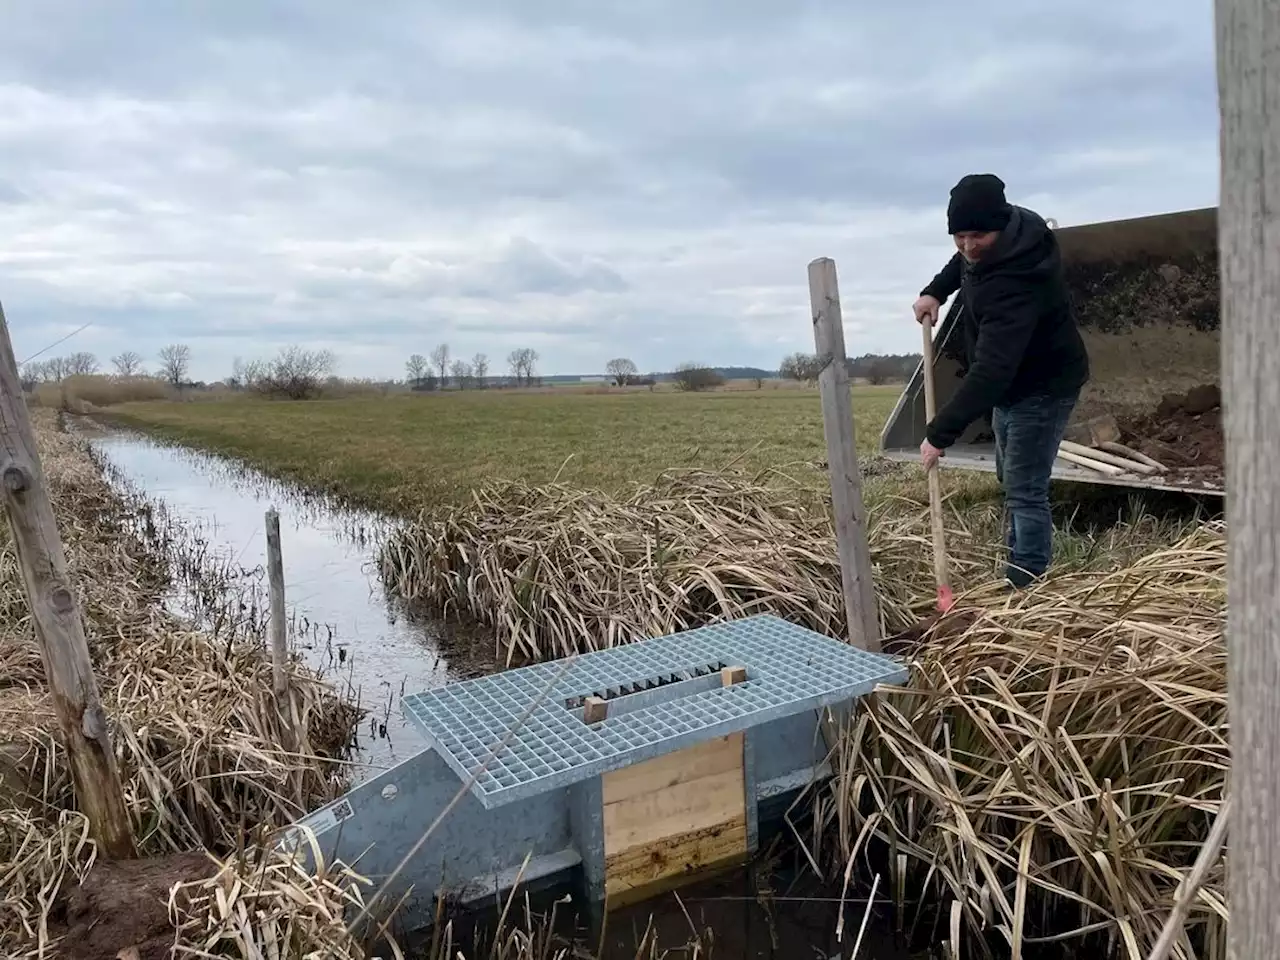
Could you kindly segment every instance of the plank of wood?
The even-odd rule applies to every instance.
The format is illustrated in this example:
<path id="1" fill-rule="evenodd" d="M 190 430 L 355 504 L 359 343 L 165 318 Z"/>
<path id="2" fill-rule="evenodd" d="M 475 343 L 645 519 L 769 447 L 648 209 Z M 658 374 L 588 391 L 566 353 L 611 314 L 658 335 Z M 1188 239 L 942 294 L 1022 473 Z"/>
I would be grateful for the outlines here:
<path id="1" fill-rule="evenodd" d="M 869 652 L 880 652 L 881 644 L 877 601 L 872 580 L 872 568 L 867 531 L 867 515 L 862 495 L 842 318 L 835 262 L 825 257 L 810 262 L 808 272 L 815 347 L 824 364 L 819 382 L 842 585 L 850 643 Z"/>
<path id="2" fill-rule="evenodd" d="M 1118 467 L 1124 470 L 1149 475 L 1156 472 L 1155 468 L 1147 464 L 1126 458 L 1104 450 L 1080 445 L 1068 440 L 1062 440 L 1059 448 L 1074 454 Z"/>
<path id="3" fill-rule="evenodd" d="M 606 806 L 654 791 L 668 789 L 685 782 L 734 770 L 741 770 L 743 765 L 743 733 L 736 733 L 708 741 L 604 774 L 602 778 L 602 790 L 603 802 Z"/>
<path id="4" fill-rule="evenodd" d="M 1115 441 L 1108 441 L 1099 444 L 1099 448 L 1151 466 L 1158 472 L 1163 473 L 1168 472 L 1168 467 L 1159 461 L 1142 452 L 1122 443 Z"/>
<path id="5" fill-rule="evenodd" d="M 695 879 L 701 879 L 718 870 L 732 867 L 748 860 L 746 818 L 743 814 L 730 822 L 687 832 L 651 845 L 637 846 L 605 857 L 605 887 L 609 908 L 624 906 L 647 898 Z"/>
<path id="6" fill-rule="evenodd" d="M 1226 892 L 1231 911 L 1226 956 L 1244 959 L 1274 956 L 1280 934 L 1280 770 L 1280 698 L 1275 695 L 1280 672 L 1280 646 L 1275 639 L 1280 610 L 1277 576 L 1280 560 L 1280 473 L 1272 461 L 1280 410 L 1280 182 L 1280 9 L 1274 0 L 1216 0 L 1215 13 L 1221 129 L 1220 249 L 1223 398 L 1226 455 L 1227 569 L 1226 636 L 1230 638 L 1227 687 L 1230 722 L 1232 817 Z"/>
<path id="7" fill-rule="evenodd" d="M 1058 457 L 1067 461 L 1108 476 L 1119 476 L 1126 472 L 1124 469 L 1087 457 L 1082 456 L 1060 448 L 1057 453 Z"/>
<path id="8" fill-rule="evenodd" d="M 742 733 L 736 733 L 603 775 L 602 780 L 605 883 L 611 906 L 621 901 L 631 902 L 671 887 L 716 866 L 745 859 L 749 854 L 746 831 L 746 788 Z"/>
<path id="9" fill-rule="evenodd" d="M 603 813 L 606 852 L 620 851 L 633 846 L 651 844 L 662 839 L 731 820 L 745 811 L 745 786 L 742 767 L 709 776 L 702 776 L 662 789 L 655 790 L 604 806 Z"/>

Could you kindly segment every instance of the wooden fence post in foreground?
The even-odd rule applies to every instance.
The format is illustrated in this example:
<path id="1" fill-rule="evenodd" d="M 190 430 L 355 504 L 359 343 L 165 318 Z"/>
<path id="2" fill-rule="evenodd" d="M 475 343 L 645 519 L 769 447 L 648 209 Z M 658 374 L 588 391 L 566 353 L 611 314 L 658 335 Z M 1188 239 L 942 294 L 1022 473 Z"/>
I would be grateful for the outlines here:
<path id="1" fill-rule="evenodd" d="M 105 714 L 98 692 L 80 610 L 70 579 L 63 545 L 59 535 L 18 374 L 7 323 L 0 306 L 0 485 L 39 645 L 79 806 L 89 822 L 91 835 L 105 856 L 121 860 L 137 856 L 130 822 Z"/>
<path id="2" fill-rule="evenodd" d="M 1280 469 L 1276 466 L 1277 424 L 1280 419 L 1280 7 L 1272 0 L 1216 0 L 1215 19 L 1221 133 L 1219 234 L 1222 332 L 1222 385 L 1225 419 L 1228 543 L 1227 625 L 1232 824 L 1228 868 L 1229 933 L 1228 955 L 1243 960 L 1275 956 L 1280 942 L 1280 748 L 1280 589 Z"/>
<path id="3" fill-rule="evenodd" d="M 819 381 L 844 601 L 848 621 L 849 639 L 856 647 L 873 652 L 880 652 L 880 635 L 867 532 L 867 519 L 862 497 L 860 470 L 857 458 L 842 317 L 835 262 L 825 257 L 810 262 L 808 272 L 815 345 L 818 358 L 822 365 Z"/>
<path id="4" fill-rule="evenodd" d="M 273 691 L 278 701 L 282 702 L 288 688 L 287 661 L 287 643 L 283 564 L 279 518 L 278 512 L 272 507 L 265 513 L 269 588 L 270 616 L 270 635 L 272 650 L 273 678 Z"/>

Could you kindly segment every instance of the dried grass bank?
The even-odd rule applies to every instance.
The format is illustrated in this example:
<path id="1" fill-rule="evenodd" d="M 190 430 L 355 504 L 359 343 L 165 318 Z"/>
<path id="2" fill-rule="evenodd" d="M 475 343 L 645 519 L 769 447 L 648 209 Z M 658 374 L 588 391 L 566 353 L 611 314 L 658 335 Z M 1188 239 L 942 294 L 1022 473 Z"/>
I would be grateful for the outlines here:
<path id="1" fill-rule="evenodd" d="M 839 569 L 829 498 L 811 476 L 794 476 L 773 469 L 757 475 L 731 471 L 678 470 L 618 494 L 559 483 L 537 486 L 518 481 L 494 482 L 476 489 L 468 502 L 427 513 L 389 536 L 381 552 L 381 573 L 387 588 L 407 600 L 478 622 L 492 629 L 499 660 L 508 663 L 548 659 L 696 627 L 711 621 L 769 612 L 836 636 L 844 630 Z M 927 500 L 922 503 L 910 482 L 917 475 L 890 470 L 869 484 L 871 552 L 883 631 L 892 635 L 929 615 L 935 594 Z M 987 589 L 1000 569 L 1001 511 L 995 502 L 978 502 L 948 508 L 948 546 L 956 589 Z M 1113 568 L 1180 533 L 1188 524 L 1134 514 L 1127 523 L 1083 536 L 1063 535 L 1057 549 L 1062 562 L 1071 566 Z"/>
<path id="2" fill-rule="evenodd" d="M 34 410 L 37 439 L 74 582 L 81 602 L 99 686 L 108 713 L 142 858 L 121 863 L 101 859 L 77 809 L 55 727 L 7 525 L 0 536 L 0 887 L 0 957 L 19 959 L 97 960 L 132 946 L 139 960 L 191 957 L 322 957 L 334 960 L 367 960 L 372 954 L 366 932 L 387 919 L 379 906 L 357 936 L 346 928 L 376 893 L 376 885 L 351 865 L 326 862 L 314 846 L 315 871 L 267 847 L 269 833 L 346 788 L 341 757 L 359 719 L 357 709 L 307 668 L 294 663 L 290 673 L 301 745 L 288 751 L 271 699 L 271 666 L 264 650 L 261 615 L 219 582 L 228 572 L 208 563 L 203 544 L 182 543 L 150 508 L 111 489 L 85 443 L 59 431 L 53 411 Z M 495 928 L 462 934 L 443 916 L 434 940 L 411 954 L 422 960 L 456 960 L 484 956 L 500 960 L 567 960 L 592 954 L 559 931 L 556 917 L 536 915 L 525 902 L 512 901 Z M 165 612 L 161 602 L 175 577 L 200 594 L 202 630 Z M 688 947 L 673 951 L 644 936 L 636 960 L 706 956 L 700 937 L 692 930 Z M 384 938 L 377 956 L 404 957 L 401 945 Z"/>
<path id="3" fill-rule="evenodd" d="M 224 856 L 244 846 L 246 831 L 282 825 L 335 794 L 343 785 L 342 767 L 330 762 L 341 755 L 359 718 L 356 709 L 297 663 L 290 670 L 300 742 L 290 753 L 269 695 L 272 672 L 259 635 L 242 624 L 220 635 L 200 631 L 166 613 L 162 605 L 168 574 L 166 560 L 141 535 L 143 505 L 124 501 L 109 486 L 84 444 L 57 430 L 53 413 L 35 410 L 37 440 L 72 574 L 81 602 L 101 694 L 113 726 L 113 735 L 140 851 L 150 859 L 203 850 Z M 76 809 L 13 548 L 6 523 L 0 537 L 0 813 L 0 954 L 10 957 L 59 955 L 45 951 L 76 920 L 68 914 L 68 897 L 97 860 L 84 820 Z M 303 886 L 302 904 L 272 883 L 279 906 L 292 914 L 304 913 L 312 897 Z M 67 938 L 68 950 L 87 949 L 80 938 Z"/>
<path id="4" fill-rule="evenodd" d="M 835 789 L 817 794 L 815 848 L 838 875 L 852 859 L 860 870 L 881 869 L 905 923 L 931 922 L 919 904 L 943 904 L 939 928 L 919 930 L 931 944 L 954 939 L 963 957 L 1064 945 L 1095 955 L 1144 960 L 1221 804 L 1228 762 L 1225 663 L 1225 534 L 1218 523 L 1137 513 L 1088 535 L 1060 533 L 1058 570 L 1050 582 L 1012 598 L 996 584 L 1000 514 L 994 504 L 973 503 L 950 512 L 948 538 L 961 607 L 915 654 L 910 685 L 866 700 L 842 738 Z M 766 610 L 840 636 L 839 579 L 828 502 L 806 485 L 779 477 L 684 471 L 618 497 L 561 486 L 492 485 L 476 492 L 470 504 L 424 518 L 388 542 L 382 568 L 393 590 L 490 624 L 508 660 L 549 658 Z M 890 633 L 929 613 L 934 595 L 927 509 L 891 482 L 874 493 L 870 538 L 882 619 Z M 1191 910 L 1192 957 L 1222 957 L 1226 912 L 1221 864 Z"/>
<path id="5" fill-rule="evenodd" d="M 837 782 L 824 811 L 845 859 L 886 864 L 901 916 L 911 917 L 907 903 L 941 903 L 944 908 L 935 940 L 954 941 L 953 956 L 976 956 L 993 941 L 1016 957 L 1047 941 L 1070 945 L 1084 956 L 1147 957 L 1222 803 L 1228 767 L 1225 619 L 1225 533 L 1208 524 L 1180 542 L 1153 550 L 1123 570 L 1065 576 L 1017 602 L 973 608 L 974 623 L 959 636 L 931 638 L 914 660 L 910 685 L 869 699 L 842 738 Z M 1225 957 L 1225 868 L 1219 863 L 1196 899 L 1188 923 L 1187 957 Z"/>

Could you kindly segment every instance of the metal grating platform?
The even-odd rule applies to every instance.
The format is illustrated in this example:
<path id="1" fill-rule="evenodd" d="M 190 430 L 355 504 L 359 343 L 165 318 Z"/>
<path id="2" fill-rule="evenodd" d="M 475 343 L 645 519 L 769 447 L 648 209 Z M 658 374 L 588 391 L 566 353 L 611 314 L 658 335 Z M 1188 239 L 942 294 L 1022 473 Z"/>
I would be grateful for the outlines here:
<path id="1" fill-rule="evenodd" d="M 879 685 L 904 682 L 907 669 L 889 656 L 875 655 L 772 616 L 760 616 L 713 625 L 579 656 L 473 786 L 474 795 L 488 808 L 556 788 L 712 738 L 736 732 L 779 718 L 865 695 Z M 465 781 L 565 664 L 554 661 L 453 684 L 402 699 L 403 708 L 447 763 Z M 747 681 L 658 701 L 588 726 L 579 710 L 566 705 L 598 691 L 623 693 L 669 682 L 670 676 L 718 662 L 747 667 Z"/>

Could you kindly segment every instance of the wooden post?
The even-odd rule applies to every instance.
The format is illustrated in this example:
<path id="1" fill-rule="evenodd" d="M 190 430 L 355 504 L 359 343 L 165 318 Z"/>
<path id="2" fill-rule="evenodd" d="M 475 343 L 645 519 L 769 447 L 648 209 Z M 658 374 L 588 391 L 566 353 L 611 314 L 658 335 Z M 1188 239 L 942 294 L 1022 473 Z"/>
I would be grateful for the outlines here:
<path id="1" fill-rule="evenodd" d="M 850 641 L 864 650 L 880 652 L 880 634 L 856 447 L 841 309 L 835 262 L 825 257 L 810 262 L 808 271 L 815 344 L 818 357 L 823 366 L 819 378 L 838 550 Z"/>
<path id="2" fill-rule="evenodd" d="M 270 508 L 265 514 L 270 606 L 270 635 L 272 650 L 273 678 L 273 691 L 279 703 L 283 704 L 288 687 L 287 662 L 287 640 L 283 566 L 279 517 L 275 508 Z"/>
<path id="3" fill-rule="evenodd" d="M 1280 619 L 1280 471 L 1275 463 L 1276 425 L 1280 420 L 1280 9 L 1274 0 L 1216 0 L 1215 17 L 1221 129 L 1219 240 L 1221 278 L 1222 382 L 1226 452 L 1228 547 L 1227 623 L 1232 822 L 1228 873 L 1229 931 L 1228 956 L 1242 959 L 1274 956 L 1280 939 L 1280 753 L 1280 647 L 1275 638 Z"/>
<path id="4" fill-rule="evenodd" d="M 0 306 L 0 483 L 46 677 L 50 689 L 79 807 L 88 820 L 92 837 L 107 857 L 123 860 L 137 855 L 107 721 L 96 684 L 81 612 L 74 592 L 22 391 L 5 316 Z"/>

